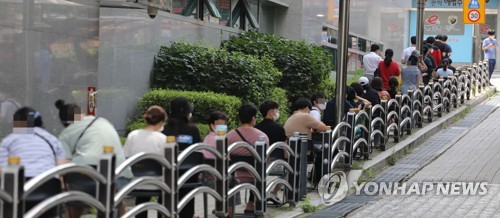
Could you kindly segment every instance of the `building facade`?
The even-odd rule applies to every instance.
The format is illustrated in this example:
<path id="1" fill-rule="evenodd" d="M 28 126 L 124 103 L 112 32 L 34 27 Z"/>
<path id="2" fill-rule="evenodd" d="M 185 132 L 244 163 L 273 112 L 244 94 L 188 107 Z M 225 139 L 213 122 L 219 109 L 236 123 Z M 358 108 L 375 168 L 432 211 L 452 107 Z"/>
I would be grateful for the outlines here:
<path id="1" fill-rule="evenodd" d="M 169 0 L 162 0 L 155 3 L 161 8 L 156 11 L 147 8 L 148 0 L 0 0 L 0 100 L 2 107 L 0 125 L 4 129 L 10 127 L 12 120 L 7 117 L 18 107 L 8 101 L 32 107 L 41 112 L 47 129 L 57 135 L 62 128 L 54 102 L 59 99 L 78 104 L 85 110 L 88 104 L 88 87 L 96 87 L 98 92 L 96 96 L 96 111 L 98 116 L 105 117 L 113 123 L 121 135 L 125 135 L 126 121 L 134 116 L 137 101 L 148 89 L 155 56 L 161 46 L 177 41 L 182 41 L 216 47 L 224 40 L 245 30 L 258 29 L 263 32 L 277 34 L 296 40 L 303 40 L 325 46 L 335 55 L 336 48 L 339 0 Z M 395 51 L 395 60 L 399 61 L 403 49 L 408 46 L 413 29 L 415 8 L 413 0 L 351 0 L 349 50 L 349 71 L 362 70 L 362 55 L 366 54 L 371 44 L 376 43 Z M 498 3 L 494 0 L 497 9 L 489 8 L 488 13 L 492 22 L 497 20 Z"/>

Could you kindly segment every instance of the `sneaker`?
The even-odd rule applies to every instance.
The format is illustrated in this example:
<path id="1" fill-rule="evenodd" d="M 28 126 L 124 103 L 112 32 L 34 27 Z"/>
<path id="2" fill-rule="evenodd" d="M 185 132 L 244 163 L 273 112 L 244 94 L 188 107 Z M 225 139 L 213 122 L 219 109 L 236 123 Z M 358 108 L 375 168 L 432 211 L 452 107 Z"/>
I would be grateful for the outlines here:
<path id="1" fill-rule="evenodd" d="M 270 201 L 274 203 L 275 204 L 281 204 L 281 201 L 278 197 L 274 192 L 270 192 L 272 193 L 269 193 L 267 200 L 268 201 Z"/>

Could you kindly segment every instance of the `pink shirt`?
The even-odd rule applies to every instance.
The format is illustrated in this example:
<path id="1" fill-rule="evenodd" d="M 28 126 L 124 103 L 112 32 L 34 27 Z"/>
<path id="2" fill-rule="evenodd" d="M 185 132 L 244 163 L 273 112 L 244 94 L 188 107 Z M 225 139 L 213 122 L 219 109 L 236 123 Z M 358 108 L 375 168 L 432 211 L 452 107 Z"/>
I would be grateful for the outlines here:
<path id="1" fill-rule="evenodd" d="M 215 148 L 216 146 L 215 136 L 216 136 L 215 132 L 212 131 L 205 137 L 203 143 L 207 144 Z M 204 150 L 203 151 L 204 158 L 209 159 L 215 159 L 215 157 L 211 152 Z"/>
<path id="2" fill-rule="evenodd" d="M 266 146 L 269 146 L 269 140 L 266 134 L 259 130 L 255 128 L 244 128 L 240 127 L 236 129 L 238 129 L 242 135 L 250 144 L 254 145 L 258 139 L 259 136 L 264 136 L 265 138 Z M 243 141 L 244 141 L 238 134 L 234 129 L 227 134 L 228 144 L 228 146 L 236 142 Z M 246 155 L 251 153 L 247 150 L 243 148 L 237 148 L 231 153 L 233 154 L 237 154 Z"/>

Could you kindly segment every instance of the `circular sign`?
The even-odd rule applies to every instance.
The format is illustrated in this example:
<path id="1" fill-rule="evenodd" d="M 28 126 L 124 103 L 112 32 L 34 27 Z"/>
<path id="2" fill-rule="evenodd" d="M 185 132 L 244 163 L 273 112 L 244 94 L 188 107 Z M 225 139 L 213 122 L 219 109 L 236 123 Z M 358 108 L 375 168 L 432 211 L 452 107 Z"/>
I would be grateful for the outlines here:
<path id="1" fill-rule="evenodd" d="M 474 22 L 475 22 L 479 21 L 480 17 L 480 15 L 479 11 L 475 10 L 471 10 L 470 12 L 469 10 L 468 17 L 469 21 Z"/>

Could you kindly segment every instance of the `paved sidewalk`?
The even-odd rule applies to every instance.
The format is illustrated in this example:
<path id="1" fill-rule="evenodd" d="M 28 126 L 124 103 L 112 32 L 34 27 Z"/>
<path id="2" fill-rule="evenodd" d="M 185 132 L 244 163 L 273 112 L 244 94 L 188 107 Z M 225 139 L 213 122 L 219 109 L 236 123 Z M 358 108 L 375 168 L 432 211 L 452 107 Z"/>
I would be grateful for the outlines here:
<path id="1" fill-rule="evenodd" d="M 425 195 L 397 196 L 383 196 L 352 212 L 349 217 L 423 217 L 462 217 L 467 216 L 500 217 L 500 171 L 500 125 L 500 110 L 495 110 L 477 126 L 473 128 L 438 158 L 412 177 L 408 182 L 489 182 L 488 193 L 483 196 L 449 196 L 437 195 L 433 192 Z M 465 119 L 457 123 L 451 128 L 464 129 L 474 126 Z M 496 95 L 492 101 L 487 102 L 486 106 L 496 107 L 500 106 L 500 96 Z"/>

